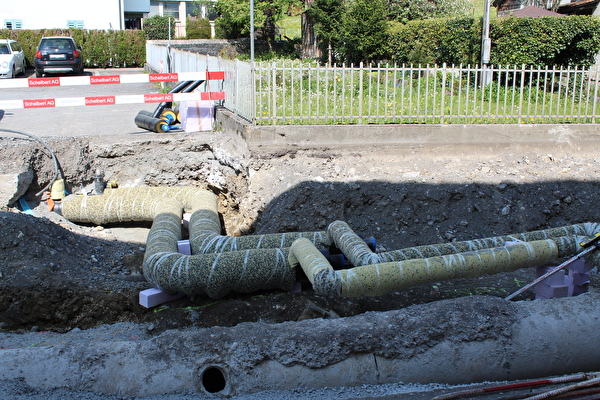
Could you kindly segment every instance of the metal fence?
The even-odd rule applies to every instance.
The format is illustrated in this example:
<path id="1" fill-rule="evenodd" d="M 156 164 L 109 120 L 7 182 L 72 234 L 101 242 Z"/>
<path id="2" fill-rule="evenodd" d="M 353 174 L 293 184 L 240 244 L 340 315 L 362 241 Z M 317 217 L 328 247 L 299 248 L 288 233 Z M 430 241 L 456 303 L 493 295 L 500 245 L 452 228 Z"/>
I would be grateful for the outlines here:
<path id="1" fill-rule="evenodd" d="M 437 124 L 454 123 L 594 123 L 598 117 L 598 71 L 580 68 L 498 67 L 483 68 L 466 66 L 414 66 L 364 65 L 344 67 L 288 62 L 290 63 L 257 63 L 255 72 L 256 86 L 256 123 L 261 124 L 309 124 L 428 123 Z"/>
<path id="2" fill-rule="evenodd" d="M 507 123 L 595 123 L 599 114 L 597 77 L 600 71 L 595 69 L 520 66 L 505 67 L 437 66 L 393 65 L 323 66 L 318 64 L 295 61 L 254 63 L 223 59 L 180 50 L 171 50 L 169 59 L 166 47 L 150 43 L 147 47 L 147 61 L 157 70 L 168 61 L 171 72 L 185 72 L 207 70 L 225 70 L 226 76 L 221 88 L 210 89 L 226 91 L 225 107 L 251 122 L 259 124 L 356 124 L 417 123 L 440 124 Z"/>
<path id="3" fill-rule="evenodd" d="M 235 60 L 226 60 L 220 57 L 211 56 L 169 47 L 167 41 L 148 41 L 146 47 L 146 63 L 154 70 L 160 72 L 185 72 L 208 71 L 225 71 L 225 79 L 221 81 L 207 81 L 205 91 L 226 91 L 226 99 L 222 101 L 222 105 L 233 112 L 249 121 L 254 121 L 254 102 L 252 72 L 251 63 Z"/>

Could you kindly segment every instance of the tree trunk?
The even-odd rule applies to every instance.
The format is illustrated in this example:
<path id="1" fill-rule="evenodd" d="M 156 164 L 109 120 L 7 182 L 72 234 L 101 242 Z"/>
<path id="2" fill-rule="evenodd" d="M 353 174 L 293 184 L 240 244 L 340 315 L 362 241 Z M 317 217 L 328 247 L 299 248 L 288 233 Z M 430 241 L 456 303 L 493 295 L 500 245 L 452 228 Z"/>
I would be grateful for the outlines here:
<path id="1" fill-rule="evenodd" d="M 301 58 L 317 58 L 321 57 L 321 52 L 317 45 L 317 40 L 316 36 L 314 32 L 314 22 L 307 12 L 303 12 L 301 17 L 302 27 L 302 51 Z"/>

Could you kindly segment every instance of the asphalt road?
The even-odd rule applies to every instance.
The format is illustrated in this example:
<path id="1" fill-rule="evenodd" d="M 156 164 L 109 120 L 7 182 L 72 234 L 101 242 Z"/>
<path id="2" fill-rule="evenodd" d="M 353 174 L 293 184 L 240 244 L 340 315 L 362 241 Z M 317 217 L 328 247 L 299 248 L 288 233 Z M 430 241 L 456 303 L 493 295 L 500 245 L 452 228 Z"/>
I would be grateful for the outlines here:
<path id="1" fill-rule="evenodd" d="M 147 104 L 131 104 L 40 108 L 0 110 L 0 129 L 7 129 L 20 131 L 41 137 L 93 135 L 148 134 L 152 133 L 136 126 L 133 120 L 140 110 L 153 111 L 157 105 L 152 102 Z M 14 100 L 96 96 L 144 94 L 159 93 L 161 88 L 158 84 L 144 83 L 92 85 L 81 86 L 47 87 L 0 89 L 0 100 Z M 88 75 L 106 75 L 141 74 L 144 70 L 137 68 L 128 68 L 124 69 L 87 69 L 84 73 Z M 26 74 L 18 76 L 14 79 L 25 79 L 34 75 L 34 70 L 29 70 Z"/>

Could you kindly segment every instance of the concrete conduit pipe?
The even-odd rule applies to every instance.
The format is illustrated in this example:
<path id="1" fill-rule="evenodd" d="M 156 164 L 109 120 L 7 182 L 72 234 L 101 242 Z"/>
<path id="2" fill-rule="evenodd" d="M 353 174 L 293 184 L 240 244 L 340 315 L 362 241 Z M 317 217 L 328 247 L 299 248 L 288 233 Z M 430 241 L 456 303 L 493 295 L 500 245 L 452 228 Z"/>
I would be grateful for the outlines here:
<path id="1" fill-rule="evenodd" d="M 218 396 L 246 395 L 272 389 L 289 390 L 403 383 L 441 383 L 454 384 L 539 378 L 563 374 L 600 370 L 600 349 L 593 340 L 600 329 L 600 320 L 597 316 L 600 292 L 593 290 L 580 296 L 540 301 L 510 301 L 488 296 L 471 296 L 425 304 L 384 312 L 370 312 L 340 319 L 317 319 L 276 324 L 262 323 L 246 323 L 231 327 L 216 327 L 166 332 L 147 339 L 118 341 L 102 339 L 104 335 L 80 335 L 69 333 L 53 339 L 50 333 L 35 333 L 38 343 L 45 334 L 53 344 L 29 346 L 30 341 L 22 342 L 22 347 L 12 345 L 9 337 L 0 355 L 0 380 L 24 380 L 30 387 L 42 389 L 65 388 L 130 397 L 198 392 Z"/>

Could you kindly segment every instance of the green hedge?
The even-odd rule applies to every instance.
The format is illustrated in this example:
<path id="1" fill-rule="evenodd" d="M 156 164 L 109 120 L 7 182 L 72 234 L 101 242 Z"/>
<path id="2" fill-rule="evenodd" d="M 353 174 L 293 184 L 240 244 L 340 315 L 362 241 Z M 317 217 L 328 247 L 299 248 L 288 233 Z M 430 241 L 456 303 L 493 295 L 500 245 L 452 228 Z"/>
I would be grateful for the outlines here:
<path id="1" fill-rule="evenodd" d="M 47 29 L 43 30 L 0 30 L 0 38 L 10 38 L 18 41 L 24 49 L 26 58 L 29 65 L 33 65 L 36 48 L 43 36 L 72 36 L 83 49 L 84 66 L 104 68 L 109 67 L 133 67 L 142 66 L 145 62 L 146 57 L 145 38 L 144 31 L 138 30 L 119 30 L 109 31 L 73 29 L 68 30 L 56 29 Z"/>
<path id="2" fill-rule="evenodd" d="M 583 66 L 593 65 L 595 56 L 600 50 L 600 18 L 589 16 L 567 16 L 563 17 L 528 18 L 497 18 L 490 23 L 490 35 L 492 43 L 491 64 L 498 65 Z M 389 54 L 393 60 L 400 63 L 427 64 L 452 64 L 475 65 L 479 63 L 481 47 L 481 19 L 457 18 L 453 19 L 436 19 L 413 21 L 394 27 L 392 31 Z"/>

